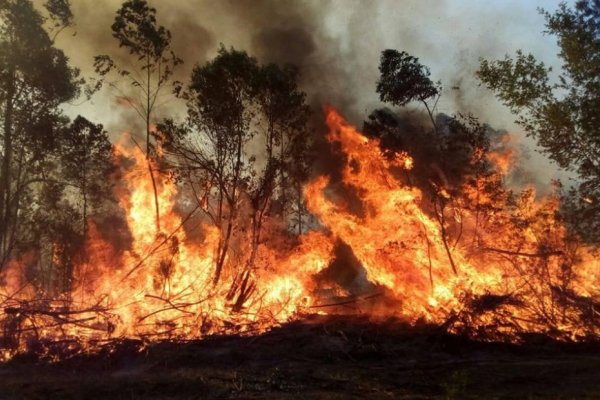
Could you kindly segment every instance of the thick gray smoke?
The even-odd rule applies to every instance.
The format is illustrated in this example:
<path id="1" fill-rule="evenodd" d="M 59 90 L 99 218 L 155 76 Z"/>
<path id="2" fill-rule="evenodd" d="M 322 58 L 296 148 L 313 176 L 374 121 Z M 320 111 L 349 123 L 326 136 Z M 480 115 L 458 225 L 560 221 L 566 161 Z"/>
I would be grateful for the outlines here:
<path id="1" fill-rule="evenodd" d="M 521 131 L 513 123 L 514 117 L 488 92 L 479 86 L 474 76 L 480 57 L 496 59 L 521 48 L 534 54 L 549 65 L 557 64 L 555 39 L 542 35 L 544 18 L 536 11 L 537 6 L 554 11 L 560 0 L 505 0 L 491 3 L 474 0 L 382 0 L 376 1 L 342 0 L 283 1 L 271 0 L 237 1 L 186 0 L 170 1 L 150 0 L 151 4 L 158 9 L 158 21 L 172 31 L 174 49 L 186 62 L 179 70 L 176 78 L 185 82 L 195 64 L 205 62 L 215 55 L 220 44 L 246 50 L 262 62 L 293 63 L 299 67 L 302 75 L 301 83 L 317 113 L 321 104 L 331 103 L 358 126 L 373 108 L 381 106 L 375 92 L 380 52 L 387 48 L 404 50 L 420 58 L 423 64 L 430 66 L 432 78 L 441 81 L 445 88 L 438 110 L 448 114 L 470 112 L 493 126 L 516 132 Z M 74 37 L 64 32 L 58 42 L 86 75 L 92 75 L 93 55 L 109 53 L 123 62 L 128 56 L 117 48 L 109 27 L 122 0 L 104 0 L 98 3 L 87 0 L 71 0 L 76 24 Z M 96 95 L 92 101 L 69 109 L 70 114 L 81 113 L 104 124 L 116 138 L 121 130 L 139 130 L 139 121 L 131 111 L 116 105 L 116 92 L 106 89 Z M 549 168 L 546 160 L 532 151 L 530 161 L 546 182 L 555 175 L 556 168 Z M 159 113 L 182 115 L 183 107 L 166 92 Z M 418 114 L 419 108 L 409 109 Z"/>

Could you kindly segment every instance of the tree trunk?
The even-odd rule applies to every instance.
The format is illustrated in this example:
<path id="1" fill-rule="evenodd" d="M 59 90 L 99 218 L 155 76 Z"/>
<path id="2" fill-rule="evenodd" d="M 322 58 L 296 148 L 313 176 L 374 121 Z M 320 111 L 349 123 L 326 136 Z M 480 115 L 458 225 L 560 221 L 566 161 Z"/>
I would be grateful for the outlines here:
<path id="1" fill-rule="evenodd" d="M 231 195 L 228 199 L 229 213 L 226 232 L 219 243 L 219 251 L 215 271 L 215 276 L 213 282 L 214 286 L 219 282 L 227 253 L 232 232 L 236 217 L 237 187 L 240 175 L 241 174 L 242 160 L 243 130 L 238 126 L 237 132 L 237 144 L 236 160 L 234 168 L 234 175 L 232 183 Z"/>
<path id="2" fill-rule="evenodd" d="M 13 66 L 9 72 L 9 76 L 7 80 L 7 89 L 6 102 L 3 132 L 4 130 L 4 156 L 0 172 L 0 270 L 8 257 L 7 253 L 9 248 L 8 237 L 11 223 L 10 218 L 11 214 L 10 209 L 10 205 L 11 195 L 10 191 L 11 177 L 11 167 L 13 147 L 12 139 L 15 87 L 15 71 Z"/>
<path id="3" fill-rule="evenodd" d="M 150 153 L 150 127 L 151 105 L 151 97 L 150 92 L 151 86 L 150 82 L 151 78 L 150 63 L 149 54 L 147 57 L 147 72 L 146 115 L 146 159 L 149 172 L 151 179 L 153 189 L 154 197 L 155 208 L 156 218 L 156 230 L 157 236 L 160 232 L 160 215 L 158 197 L 156 181 L 153 170 L 151 162 Z"/>
<path id="4" fill-rule="evenodd" d="M 447 233 L 445 225 L 445 220 L 444 211 L 445 205 L 440 205 L 440 211 L 438 212 L 437 200 L 434 199 L 434 210 L 440 227 L 442 242 L 452 269 L 454 274 L 458 274 L 456 265 L 455 264 L 449 246 L 447 237 Z"/>
<path id="5" fill-rule="evenodd" d="M 296 196 L 298 197 L 296 198 L 297 204 L 297 216 L 298 232 L 298 236 L 301 236 L 303 232 L 302 217 L 303 219 L 303 206 L 304 208 L 303 202 L 303 198 L 302 187 L 300 183 L 296 183 L 297 187 Z"/>
<path id="6" fill-rule="evenodd" d="M 82 220 L 83 226 L 82 225 L 83 230 L 83 240 L 84 246 L 87 242 L 88 227 L 87 220 L 87 194 L 86 179 L 87 179 L 84 174 L 84 180 L 82 189 L 83 205 L 83 209 L 82 213 L 83 221 Z M 87 258 L 87 253 L 86 255 L 86 260 Z"/>
<path id="7" fill-rule="evenodd" d="M 233 229 L 233 220 L 234 216 L 231 214 L 228 219 L 227 229 L 225 234 L 220 241 L 219 246 L 219 250 L 215 270 L 215 276 L 213 282 L 214 286 L 219 282 L 222 271 L 228 250 L 229 243 Z"/>

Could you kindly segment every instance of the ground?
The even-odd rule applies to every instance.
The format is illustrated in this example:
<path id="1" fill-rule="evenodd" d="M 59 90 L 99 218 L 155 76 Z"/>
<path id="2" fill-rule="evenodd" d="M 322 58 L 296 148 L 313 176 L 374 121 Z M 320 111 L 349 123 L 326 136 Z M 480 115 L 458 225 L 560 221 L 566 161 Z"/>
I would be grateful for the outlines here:
<path id="1" fill-rule="evenodd" d="M 411 328 L 396 322 L 375 323 L 351 318 L 314 318 L 307 321 L 291 323 L 259 336 L 218 336 L 195 342 L 165 342 L 144 346 L 138 341 L 125 341 L 109 345 L 99 355 L 75 357 L 50 365 L 31 356 L 18 357 L 8 364 L 0 365 L 0 399 L 446 399 L 600 399 L 600 344 L 563 344 L 541 339 L 524 345 L 475 342 L 428 328 Z"/>

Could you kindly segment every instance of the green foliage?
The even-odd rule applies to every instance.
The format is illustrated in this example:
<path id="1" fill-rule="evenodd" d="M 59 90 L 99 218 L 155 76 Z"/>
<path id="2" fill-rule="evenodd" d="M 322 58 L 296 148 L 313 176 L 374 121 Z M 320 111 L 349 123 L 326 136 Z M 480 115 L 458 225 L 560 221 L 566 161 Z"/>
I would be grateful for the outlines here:
<path id="1" fill-rule="evenodd" d="M 0 27 L 0 69 L 1 91 L 6 91 L 11 79 L 19 86 L 25 86 L 34 97 L 33 101 L 52 101 L 53 105 L 71 100 L 79 95 L 79 87 L 82 82 L 79 78 L 79 71 L 68 66 L 68 59 L 64 52 L 54 47 L 48 33 L 42 28 L 45 20 L 33 6 L 30 1 L 17 1 L 5 0 L 0 3 L 0 19 L 4 22 Z"/>
<path id="2" fill-rule="evenodd" d="M 82 116 L 78 116 L 63 132 L 61 139 L 61 146 L 60 163 L 62 170 L 62 178 L 65 182 L 78 191 L 81 198 L 81 211 L 83 222 L 82 234 L 87 235 L 86 228 L 88 215 L 102 204 L 106 198 L 111 198 L 106 194 L 110 193 L 110 176 L 114 169 L 112 158 L 112 147 L 107 134 L 103 129 L 102 125 L 93 124 Z"/>
<path id="3" fill-rule="evenodd" d="M 193 71 L 187 97 L 190 122 L 215 134 L 215 139 L 228 149 L 232 149 L 231 146 L 236 147 L 240 134 L 244 135 L 243 139 L 247 140 L 252 133 L 244 132 L 248 127 L 253 111 L 247 104 L 254 92 L 253 82 L 258 70 L 256 60 L 248 56 L 245 52 L 233 50 L 229 51 L 222 47 L 215 59 L 202 66 L 196 66 Z"/>
<path id="4" fill-rule="evenodd" d="M 306 132 L 309 110 L 305 102 L 305 94 L 297 88 L 298 70 L 293 66 L 261 65 L 245 52 L 221 47 L 216 57 L 205 64 L 194 67 L 189 85 L 178 87 L 178 95 L 187 101 L 188 115 L 185 124 L 179 125 L 169 119 L 159 126 L 164 145 L 176 164 L 174 170 L 177 177 L 187 183 L 202 208 L 215 225 L 221 228 L 221 239 L 217 249 L 215 281 L 219 278 L 233 236 L 250 232 L 251 251 L 241 271 L 248 271 L 252 267 L 261 236 L 264 217 L 272 212 L 278 212 L 284 219 L 287 211 L 295 214 L 296 225 L 301 233 L 305 209 L 302 205 L 301 183 L 307 178 L 310 162 L 309 150 L 310 144 Z M 247 286 L 248 273 L 240 272 L 241 285 L 233 284 L 231 293 L 238 293 L 235 307 L 241 307 L 247 292 L 243 288 Z M 242 209 L 247 211 L 251 218 L 238 218 Z"/>
<path id="5" fill-rule="evenodd" d="M 44 6 L 48 12 L 51 18 L 54 22 L 55 28 L 65 27 L 72 24 L 73 16 L 72 12 L 71 12 L 69 0 L 47 0 Z"/>
<path id="6" fill-rule="evenodd" d="M 13 255 L 26 251 L 36 254 L 36 268 L 29 276 L 42 292 L 55 293 L 70 290 L 74 261 L 80 254 L 85 238 L 87 217 L 105 202 L 109 175 L 112 170 L 112 147 L 101 127 L 79 116 L 72 124 L 62 113 L 61 105 L 78 97 L 84 81 L 79 78 L 79 71 L 71 67 L 65 54 L 54 46 L 54 41 L 44 27 L 49 20 L 55 36 L 63 28 L 73 22 L 68 0 L 49 0 L 44 5 L 49 16 L 45 18 L 30 1 L 0 0 L 0 140 L 0 269 Z"/>
<path id="7" fill-rule="evenodd" d="M 254 83 L 256 87 L 257 100 L 266 116 L 276 123 L 281 129 L 288 130 L 296 130 L 302 127 L 306 122 L 308 108 L 305 104 L 306 95 L 298 89 L 297 84 L 299 74 L 297 67 L 290 65 L 281 66 L 274 64 L 268 64 L 261 67 L 257 73 Z"/>
<path id="8" fill-rule="evenodd" d="M 165 144 L 176 146 L 190 157 L 189 151 L 194 152 L 193 159 L 205 170 L 211 170 L 213 175 L 226 182 L 222 189 L 226 193 L 237 186 L 241 179 L 250 191 L 261 180 L 256 178 L 262 173 L 253 168 L 257 158 L 265 158 L 267 162 L 276 162 L 278 166 L 269 166 L 299 179 L 304 179 L 308 174 L 305 156 L 309 143 L 305 131 L 309 110 L 305 103 L 305 94 L 298 89 L 296 81 L 298 75 L 297 68 L 290 66 L 281 67 L 274 64 L 260 65 L 245 52 L 221 47 L 216 58 L 203 65 L 195 66 L 190 83 L 181 93 L 188 106 L 188 117 L 185 127 L 178 127 L 170 120 L 161 126 L 167 135 Z M 247 153 L 246 145 L 257 136 L 264 140 L 264 147 L 256 154 Z M 274 179 L 278 174 L 267 173 Z M 181 147 L 186 140 L 186 145 Z"/>
<path id="9" fill-rule="evenodd" d="M 171 37 L 170 32 L 161 26 L 157 26 L 156 15 L 156 10 L 148 6 L 147 2 L 143 0 L 132 0 L 124 2 L 116 14 L 115 21 L 112 26 L 113 35 L 119 42 L 119 47 L 125 47 L 129 50 L 131 54 L 135 55 L 142 59 L 149 55 L 150 57 L 155 58 L 161 57 L 163 53 L 169 44 Z"/>
<path id="10" fill-rule="evenodd" d="M 521 51 L 517 51 L 517 55 L 515 60 L 507 56 L 502 60 L 490 62 L 486 60 L 481 61 L 480 69 L 477 74 L 481 79 L 485 79 L 489 88 L 497 92 L 500 99 L 514 111 L 518 111 L 523 107 L 535 107 L 539 101 L 547 100 L 551 95 L 552 89 L 548 82 L 549 81 L 548 74 L 551 69 L 545 67 L 544 63 L 538 62 L 532 54 L 525 55 Z"/>
<path id="11" fill-rule="evenodd" d="M 518 121 L 530 136 L 536 139 L 545 153 L 561 167 L 576 172 L 579 177 L 578 191 L 571 191 L 570 196 L 576 196 L 568 202 L 581 212 L 586 209 L 586 215 L 600 220 L 600 113 L 600 19 L 600 8 L 595 0 L 578 0 L 572 9 L 564 3 L 553 13 L 542 11 L 546 19 L 547 33 L 556 36 L 560 50 L 559 57 L 563 60 L 562 70 L 558 75 L 556 83 L 550 83 L 551 70 L 536 60 L 533 55 L 524 55 L 520 50 L 514 59 L 508 56 L 504 60 L 496 61 L 482 60 L 478 74 L 479 79 L 489 88 L 495 92 L 500 100 L 518 115 Z M 589 231 L 586 223 L 578 229 L 583 236 L 594 241 L 600 240 L 597 229 Z M 574 215 L 573 210 L 565 209 L 565 216 Z"/>
<path id="12" fill-rule="evenodd" d="M 429 78 L 430 73 L 427 67 L 419 63 L 418 58 L 414 57 L 403 51 L 399 52 L 396 50 L 389 49 L 382 52 L 380 63 L 380 78 L 377 84 L 377 91 L 380 95 L 380 100 L 399 106 L 403 106 L 412 101 L 425 101 L 439 94 L 439 90 Z"/>
<path id="13" fill-rule="evenodd" d="M 55 47 L 53 41 L 43 26 L 47 19 L 38 12 L 31 1 L 1 0 L 0 5 L 0 98 L 0 137 L 2 141 L 0 155 L 0 268 L 17 248 L 34 244 L 34 216 L 44 211 L 44 206 L 54 202 L 44 202 L 43 184 L 60 178 L 55 174 L 57 154 L 59 148 L 58 133 L 66 123 L 60 105 L 77 97 L 83 80 L 79 78 L 79 71 L 69 66 L 67 58 L 63 52 Z M 52 1 L 46 4 L 52 17 L 60 14 L 67 20 L 70 13 L 68 2 Z M 63 186 L 59 185 L 50 193 L 54 193 Z"/>
<path id="14" fill-rule="evenodd" d="M 168 81 L 177 66 L 183 62 L 177 57 L 171 49 L 171 32 L 157 23 L 156 10 L 148 5 L 146 0 L 131 0 L 123 3 L 121 7 L 116 14 L 114 22 L 111 27 L 113 34 L 120 46 L 126 48 L 132 56 L 136 56 L 140 64 L 139 69 L 146 72 L 147 76 L 143 78 L 136 78 L 135 71 L 117 65 L 109 55 L 100 55 L 95 57 L 95 68 L 97 73 L 103 77 L 112 71 L 116 71 L 119 76 L 130 78 L 132 86 L 145 89 L 144 97 L 151 100 L 137 104 L 131 104 L 144 116 L 151 113 L 160 87 Z M 151 89 L 146 88 L 150 83 L 150 77 L 153 73 L 156 79 Z"/>

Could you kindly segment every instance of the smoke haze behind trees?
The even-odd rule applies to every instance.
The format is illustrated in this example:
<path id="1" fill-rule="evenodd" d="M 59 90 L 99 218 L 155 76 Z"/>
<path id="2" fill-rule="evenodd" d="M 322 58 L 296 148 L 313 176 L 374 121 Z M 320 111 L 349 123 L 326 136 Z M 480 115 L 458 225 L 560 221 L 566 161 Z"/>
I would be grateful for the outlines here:
<path id="1" fill-rule="evenodd" d="M 194 64 L 207 62 L 216 55 L 220 43 L 247 51 L 261 62 L 292 63 L 300 68 L 300 85 L 307 92 L 309 101 L 317 112 L 323 103 L 331 103 L 343 111 L 353 123 L 360 124 L 372 109 L 381 106 L 375 90 L 380 52 L 387 48 L 401 49 L 418 57 L 423 64 L 429 66 L 433 80 L 441 79 L 445 91 L 437 111 L 447 113 L 470 112 L 495 128 L 504 128 L 512 132 L 522 132 L 513 123 L 513 117 L 490 93 L 479 85 L 474 76 L 480 57 L 496 59 L 519 48 L 527 48 L 548 65 L 557 65 L 555 38 L 542 35 L 544 19 L 535 8 L 556 9 L 559 0 L 529 1 L 504 0 L 490 5 L 473 0 L 459 1 L 348 1 L 324 1 L 290 2 L 262 0 L 250 2 L 187 0 L 175 2 L 149 1 L 157 10 L 158 21 L 172 32 L 174 50 L 184 61 L 175 78 L 187 83 Z M 62 33 L 58 43 L 85 74 L 91 77 L 94 54 L 111 54 L 118 61 L 127 59 L 128 54 L 118 47 L 109 29 L 121 0 L 105 0 L 93 7 L 89 1 L 72 0 L 76 35 Z M 117 105 L 116 92 L 104 89 L 90 101 L 67 111 L 71 114 L 86 114 L 93 120 L 102 120 L 112 137 L 117 138 L 123 130 L 142 132 L 143 128 L 131 110 Z M 559 175 L 556 168 L 534 151 L 528 151 L 527 167 L 537 178 L 540 187 Z M 157 117 L 183 115 L 184 105 L 166 93 L 156 110 Z M 522 135 L 524 144 L 533 149 L 533 143 Z M 413 106 L 406 112 L 418 114 L 419 109 Z"/>

